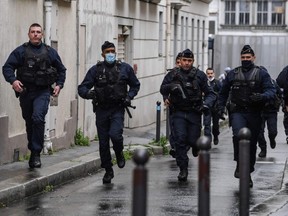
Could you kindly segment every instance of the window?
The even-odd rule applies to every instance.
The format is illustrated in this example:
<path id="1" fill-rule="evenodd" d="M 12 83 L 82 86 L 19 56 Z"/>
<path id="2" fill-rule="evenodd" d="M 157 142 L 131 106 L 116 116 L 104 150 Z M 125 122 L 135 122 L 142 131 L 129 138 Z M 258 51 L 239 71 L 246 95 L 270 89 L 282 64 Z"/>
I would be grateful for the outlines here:
<path id="1" fill-rule="evenodd" d="M 194 34 L 194 30 L 195 26 L 194 19 L 192 19 L 191 22 L 191 50 L 195 51 L 194 50 L 194 41 L 195 39 Z"/>
<path id="2" fill-rule="evenodd" d="M 250 8 L 249 5 L 250 7 L 250 1 L 240 1 L 239 4 L 239 24 L 242 25 L 249 25 Z"/>
<path id="3" fill-rule="evenodd" d="M 214 20 L 210 20 L 212 21 L 209 21 L 209 34 L 215 34 L 216 30 L 215 32 L 216 24 Z"/>
<path id="4" fill-rule="evenodd" d="M 229 25 L 233 25 L 237 24 L 235 22 L 236 18 L 235 20 L 236 10 L 236 1 L 225 1 L 225 24 Z"/>
<path id="5" fill-rule="evenodd" d="M 181 50 L 184 50 L 184 18 L 185 17 L 181 16 L 181 30 L 180 35 L 181 33 L 180 38 Z"/>
<path id="6" fill-rule="evenodd" d="M 224 0 L 225 7 L 224 24 L 228 27 L 233 24 L 236 28 L 236 25 L 248 27 L 250 26 L 255 26 L 263 29 L 263 25 L 266 28 L 277 28 L 285 26 L 285 12 L 286 0 L 254 0 L 256 1 L 248 0 Z"/>
<path id="7" fill-rule="evenodd" d="M 258 0 L 257 5 L 257 25 L 267 25 L 268 23 L 268 1 L 264 0 Z"/>
<path id="8" fill-rule="evenodd" d="M 159 31 L 158 46 L 158 55 L 161 56 L 163 55 L 163 13 L 161 10 L 159 13 Z"/>
<path id="9" fill-rule="evenodd" d="M 284 24 L 284 13 L 285 11 L 284 6 L 284 2 L 280 1 L 272 1 L 271 22 L 272 25 L 280 25 Z"/>

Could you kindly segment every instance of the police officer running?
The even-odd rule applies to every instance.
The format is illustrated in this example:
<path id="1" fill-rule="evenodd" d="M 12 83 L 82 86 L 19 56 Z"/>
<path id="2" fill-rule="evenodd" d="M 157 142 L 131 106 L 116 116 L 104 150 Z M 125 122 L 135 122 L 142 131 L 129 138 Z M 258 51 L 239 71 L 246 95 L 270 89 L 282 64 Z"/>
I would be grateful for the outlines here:
<path id="1" fill-rule="evenodd" d="M 238 67 L 232 70 L 228 73 L 226 78 L 223 82 L 223 84 L 219 94 L 219 100 L 220 110 L 219 115 L 222 117 L 225 111 L 225 106 L 230 93 L 229 116 L 231 122 L 233 135 L 234 159 L 237 163 L 234 175 L 235 178 L 239 178 L 239 143 L 238 134 L 241 128 L 245 127 L 249 128 L 251 132 L 250 145 L 250 173 L 254 172 L 254 166 L 256 162 L 257 140 L 260 131 L 261 119 L 261 113 L 264 103 L 272 99 L 276 92 L 274 85 L 272 84 L 270 74 L 264 69 L 259 67 L 254 64 L 256 57 L 253 50 L 249 45 L 245 45 L 241 51 L 241 66 Z M 253 182 L 250 175 L 250 187 L 253 187 Z"/>
<path id="2" fill-rule="evenodd" d="M 131 101 L 137 94 L 140 88 L 140 83 L 135 74 L 133 69 L 129 64 L 116 60 L 116 52 L 115 45 L 108 41 L 106 41 L 102 46 L 102 56 L 105 60 L 99 62 L 90 68 L 81 84 L 78 87 L 78 94 L 85 99 L 92 99 L 93 109 L 96 115 L 96 124 L 99 140 L 99 147 L 101 162 L 101 167 L 105 169 L 105 174 L 103 178 L 103 184 L 110 183 L 112 178 L 114 178 L 114 174 L 109 141 L 111 139 L 116 157 L 118 167 L 122 169 L 125 165 L 125 159 L 123 153 L 123 137 L 124 119 L 125 107 L 131 106 Z M 129 91 L 127 91 L 127 84 L 129 87 Z"/>
<path id="3" fill-rule="evenodd" d="M 177 165 L 180 169 L 180 172 L 178 176 L 178 181 L 187 181 L 188 171 L 188 165 L 189 159 L 187 152 L 192 146 L 192 155 L 197 158 L 199 149 L 196 144 L 197 139 L 201 136 L 201 120 L 202 112 L 208 112 L 210 107 L 215 103 L 216 96 L 212 89 L 207 85 L 207 77 L 204 72 L 194 67 L 193 68 L 194 56 L 191 50 L 187 49 L 182 52 L 180 63 L 180 68 L 175 68 L 165 76 L 160 88 L 160 93 L 163 95 L 169 95 L 169 101 L 170 107 L 173 107 L 172 124 L 173 135 L 175 136 L 176 158 Z M 204 102 L 202 97 L 204 92 Z"/>
<path id="4" fill-rule="evenodd" d="M 175 139 L 173 133 L 172 126 L 172 122 L 173 108 L 168 106 L 170 105 L 169 99 L 169 95 L 163 95 L 163 98 L 164 104 L 167 108 L 167 110 L 169 118 L 168 122 L 169 122 L 170 133 L 169 136 L 169 143 L 171 148 L 169 152 L 170 156 L 171 155 L 174 159 L 176 155 L 175 144 Z M 175 62 L 175 67 L 178 68 L 180 67 L 180 61 L 182 53 L 180 52 L 179 52 L 176 57 Z M 167 69 L 168 73 L 174 70 L 172 69 Z"/>
<path id="5" fill-rule="evenodd" d="M 277 78 L 276 77 L 276 81 L 278 85 L 282 90 L 283 88 L 283 103 L 282 110 L 284 114 L 283 122 L 284 130 L 286 137 L 286 142 L 288 145 L 288 66 L 285 66 L 279 74 Z"/>
<path id="6" fill-rule="evenodd" d="M 270 100 L 265 103 L 262 112 L 262 120 L 261 129 L 258 138 L 258 144 L 261 150 L 259 154 L 257 155 L 260 157 L 266 157 L 267 151 L 267 142 L 266 142 L 264 133 L 265 131 L 265 125 L 267 122 L 268 137 L 270 142 L 270 146 L 273 150 L 276 146 L 276 142 L 275 139 L 277 135 L 278 131 L 277 130 L 277 118 L 278 114 L 282 101 L 282 92 L 280 88 L 277 84 L 275 80 L 272 79 L 273 85 L 274 85 L 276 90 L 276 94 L 274 98 Z"/>
<path id="7" fill-rule="evenodd" d="M 213 142 L 216 146 L 219 142 L 218 136 L 220 133 L 219 128 L 219 124 L 218 105 L 218 101 L 216 100 L 213 106 L 208 113 L 208 114 L 203 116 L 204 131 L 204 135 L 210 138 L 211 142 L 212 140 L 212 135 L 213 133 Z M 208 68 L 206 69 L 206 73 L 208 80 L 208 86 L 210 86 L 217 95 L 218 98 L 218 94 L 221 88 L 221 84 L 219 80 L 215 79 L 215 74 L 213 68 Z M 211 132 L 211 120 L 212 121 L 212 134 Z"/>
<path id="8" fill-rule="evenodd" d="M 6 81 L 10 83 L 20 101 L 20 105 L 22 110 L 22 116 L 25 121 L 28 144 L 28 148 L 31 152 L 29 163 L 29 168 L 40 168 L 41 166 L 40 154 L 43 148 L 44 141 L 45 117 L 48 111 L 50 99 L 50 93 L 57 98 L 64 84 L 66 75 L 66 69 L 62 63 L 60 58 L 56 50 L 42 42 L 43 33 L 41 25 L 34 23 L 29 27 L 28 36 L 30 41 L 23 44 L 12 51 L 2 69 Z M 54 89 L 51 89 L 51 85 L 56 83 Z M 15 70 L 17 70 L 17 74 L 15 77 Z"/>

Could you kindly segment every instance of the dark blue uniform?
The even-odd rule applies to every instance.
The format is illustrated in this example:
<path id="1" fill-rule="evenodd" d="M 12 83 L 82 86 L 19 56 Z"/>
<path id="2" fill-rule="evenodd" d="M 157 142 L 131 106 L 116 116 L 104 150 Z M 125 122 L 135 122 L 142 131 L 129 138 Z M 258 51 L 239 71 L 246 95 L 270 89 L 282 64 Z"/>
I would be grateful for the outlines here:
<path id="1" fill-rule="evenodd" d="M 34 152 L 38 154 L 42 151 L 44 141 L 45 115 L 47 114 L 49 106 L 51 86 L 39 86 L 32 82 L 26 82 L 20 79 L 20 80 L 24 85 L 25 91 L 21 93 L 19 98 L 22 111 L 22 115 L 24 119 L 26 124 L 26 128 L 28 143 L 28 148 L 32 153 Z M 66 76 L 66 68 L 62 63 L 61 59 L 56 50 L 51 47 L 46 47 L 46 45 L 42 43 L 39 45 L 33 45 L 29 42 L 22 45 L 16 48 L 9 56 L 7 60 L 2 69 L 5 80 L 11 84 L 17 79 L 15 74 L 15 70 L 19 70 L 25 63 L 25 51 L 28 45 L 35 54 L 39 53 L 46 49 L 48 50 L 48 58 L 51 66 L 57 69 L 58 77 L 55 84 L 63 88 Z"/>
<path id="2" fill-rule="evenodd" d="M 288 108 L 288 66 L 285 66 L 281 72 L 279 74 L 276 80 L 276 81 L 279 86 L 279 87 L 283 89 L 283 107 L 282 111 L 284 112 L 283 125 L 285 130 L 286 140 L 287 145 L 288 143 L 288 112 L 286 108 L 287 106 Z"/>
<path id="3" fill-rule="evenodd" d="M 210 138 L 210 140 L 212 140 L 212 136 L 213 133 L 214 140 L 214 144 L 218 145 L 218 135 L 220 134 L 219 127 L 219 123 L 218 106 L 218 102 L 216 101 L 213 106 L 207 114 L 203 116 L 204 131 L 204 135 Z M 208 85 L 212 88 L 215 93 L 217 93 L 217 98 L 218 96 L 218 94 L 221 88 L 221 84 L 219 80 L 215 79 L 211 80 L 213 81 L 208 81 Z M 212 133 L 211 135 L 211 122 L 212 120 Z"/>
<path id="4" fill-rule="evenodd" d="M 258 156 L 260 157 L 264 157 L 266 156 L 267 146 L 267 142 L 266 142 L 264 133 L 265 131 L 265 124 L 267 121 L 268 136 L 270 141 L 270 145 L 272 149 L 274 149 L 276 145 L 275 139 L 277 135 L 278 131 L 277 130 L 277 117 L 281 103 L 282 97 L 282 92 L 280 88 L 277 84 L 275 80 L 272 80 L 273 83 L 276 89 L 276 93 L 275 98 L 266 102 L 262 111 L 262 121 L 261 128 L 258 139 L 258 143 L 261 150 L 261 151 Z"/>
<path id="5" fill-rule="evenodd" d="M 243 73 L 243 80 L 235 80 L 239 72 L 242 68 L 240 67 L 234 69 L 228 73 L 226 78 L 223 82 L 223 84 L 219 94 L 219 105 L 223 111 L 229 96 L 231 94 L 229 110 L 230 108 L 230 114 L 229 116 L 233 132 L 234 160 L 237 161 L 237 167 L 235 171 L 239 171 L 238 163 L 239 159 L 239 143 L 238 134 L 240 129 L 244 127 L 249 128 L 251 132 L 250 147 L 250 172 L 253 172 L 256 159 L 257 141 L 260 130 L 261 120 L 261 113 L 263 105 L 262 103 L 273 99 L 276 92 L 275 88 L 271 81 L 271 77 L 266 70 L 262 68 L 258 68 L 255 80 L 251 80 L 250 78 L 255 71 L 256 66 L 254 66 L 249 70 Z M 261 94 L 262 101 L 258 104 L 251 101 L 251 95 L 255 93 Z M 242 82 L 241 86 L 238 85 Z"/>
<path id="6" fill-rule="evenodd" d="M 172 130 L 175 137 L 176 159 L 177 164 L 181 171 L 188 168 L 189 157 L 187 156 L 187 152 L 191 146 L 192 147 L 193 155 L 198 156 L 198 149 L 196 145 L 196 140 L 200 137 L 202 125 L 201 118 L 204 104 L 207 107 L 212 107 L 216 99 L 216 95 L 207 83 L 207 77 L 205 73 L 193 67 L 193 69 L 186 71 L 180 69 L 174 72 L 172 71 L 165 76 L 161 85 L 160 92 L 163 96 L 169 95 L 170 99 L 171 107 L 173 110 L 172 122 L 173 122 Z M 184 100 L 182 93 L 175 95 L 172 89 L 174 84 L 178 82 L 182 78 L 177 79 L 178 74 L 180 76 L 186 77 L 180 85 L 186 97 Z M 204 102 L 202 98 L 204 92 Z M 191 77 L 194 72 L 195 76 Z"/>
<path id="7" fill-rule="evenodd" d="M 96 125 L 99 139 L 100 151 L 101 163 L 101 167 L 107 169 L 112 167 L 110 148 L 109 141 L 111 139 L 115 153 L 122 152 L 123 148 L 123 139 L 124 117 L 125 109 L 124 111 L 123 101 L 126 95 L 122 99 L 118 100 L 113 100 L 113 98 L 109 98 L 113 93 L 100 99 L 101 95 L 98 95 L 98 105 L 97 103 L 94 110 L 96 115 Z M 110 76 L 105 73 L 115 66 L 115 62 L 113 65 L 110 65 L 105 61 L 91 67 L 88 71 L 83 81 L 78 87 L 78 93 L 82 98 L 87 99 L 87 94 L 91 88 L 97 89 L 101 87 L 101 82 L 99 74 L 105 71 L 104 76 Z M 119 72 L 119 78 L 120 82 L 127 83 L 125 87 L 129 86 L 129 89 L 127 93 L 132 100 L 137 94 L 140 88 L 140 83 L 136 76 L 132 67 L 126 63 L 122 62 L 117 65 Z M 108 86 L 106 84 L 102 87 L 106 88 Z M 102 95 L 106 94 L 103 91 Z M 101 101 L 99 104 L 99 99 Z"/>

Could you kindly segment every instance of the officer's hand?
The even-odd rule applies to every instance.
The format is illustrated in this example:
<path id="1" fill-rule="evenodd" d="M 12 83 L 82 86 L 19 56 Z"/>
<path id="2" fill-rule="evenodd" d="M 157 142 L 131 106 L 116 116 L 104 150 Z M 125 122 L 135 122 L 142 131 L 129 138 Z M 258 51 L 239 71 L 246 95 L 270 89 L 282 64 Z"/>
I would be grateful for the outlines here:
<path id="1" fill-rule="evenodd" d="M 164 104 L 166 106 L 170 106 L 170 102 L 169 99 L 165 99 Z"/>
<path id="2" fill-rule="evenodd" d="M 127 95 L 123 103 L 125 107 L 126 106 L 131 106 L 131 100 L 130 96 Z"/>
<path id="3" fill-rule="evenodd" d="M 209 115 L 210 114 L 210 110 L 208 106 L 204 104 L 202 108 L 202 111 L 205 116 Z"/>
<path id="4" fill-rule="evenodd" d="M 89 90 L 86 95 L 87 100 L 88 99 L 92 99 L 96 98 L 96 94 L 94 90 Z"/>
<path id="5" fill-rule="evenodd" d="M 263 100 L 263 96 L 259 93 L 255 93 L 249 97 L 252 102 L 261 102 Z"/>
<path id="6" fill-rule="evenodd" d="M 56 85 L 58 86 L 54 86 L 56 87 L 54 88 L 52 93 L 53 97 L 58 97 L 60 93 L 61 88 L 59 87 L 61 86 Z"/>
<path id="7" fill-rule="evenodd" d="M 23 85 L 21 81 L 17 80 L 15 80 L 12 84 L 12 89 L 13 87 L 14 91 L 21 93 L 24 89 L 23 90 Z"/>
<path id="8" fill-rule="evenodd" d="M 218 113 L 217 113 L 219 118 L 222 120 L 225 120 L 225 108 L 219 108 Z"/>

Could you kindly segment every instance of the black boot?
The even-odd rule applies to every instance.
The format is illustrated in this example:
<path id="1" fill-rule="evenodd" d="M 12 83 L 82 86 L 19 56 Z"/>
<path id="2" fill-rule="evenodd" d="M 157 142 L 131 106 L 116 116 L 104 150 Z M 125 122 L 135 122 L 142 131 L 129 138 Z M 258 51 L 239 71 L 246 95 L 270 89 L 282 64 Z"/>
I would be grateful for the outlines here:
<path id="1" fill-rule="evenodd" d="M 237 162 L 236 168 L 234 172 L 234 177 L 236 178 L 240 178 L 239 167 L 238 163 Z"/>
<path id="2" fill-rule="evenodd" d="M 258 155 L 259 157 L 264 158 L 266 157 L 266 153 L 267 153 L 266 149 L 261 149 L 260 153 Z"/>
<path id="3" fill-rule="evenodd" d="M 176 158 L 176 153 L 175 149 L 171 149 L 169 152 L 170 155 L 174 158 Z"/>
<path id="4" fill-rule="evenodd" d="M 105 171 L 106 171 L 103 178 L 103 184 L 110 184 L 112 179 L 114 178 L 114 172 L 112 168 L 106 168 Z"/>
<path id="5" fill-rule="evenodd" d="M 214 145 L 218 145 L 219 141 L 218 136 L 214 136 L 214 141 L 213 139 Z"/>
<path id="6" fill-rule="evenodd" d="M 186 182 L 187 180 L 188 173 L 188 169 L 186 168 L 182 169 L 181 169 L 179 174 L 178 177 L 178 181 L 182 182 Z"/>
<path id="7" fill-rule="evenodd" d="M 41 166 L 40 153 L 32 152 L 31 153 L 29 160 L 29 166 L 31 169 L 36 168 L 41 168 Z"/>
<path id="8" fill-rule="evenodd" d="M 193 148 L 192 146 L 192 154 L 195 158 L 196 157 L 199 155 L 199 149 L 198 148 L 194 146 Z"/>
<path id="9" fill-rule="evenodd" d="M 249 187 L 252 188 L 253 186 L 253 182 L 250 174 L 249 179 Z"/>
<path id="10" fill-rule="evenodd" d="M 273 150 L 276 146 L 276 143 L 275 138 L 270 138 L 270 145 Z"/>
<path id="11" fill-rule="evenodd" d="M 117 164 L 119 168 L 123 168 L 125 165 L 125 159 L 123 153 L 123 151 L 117 153 L 115 153 L 116 155 Z"/>

